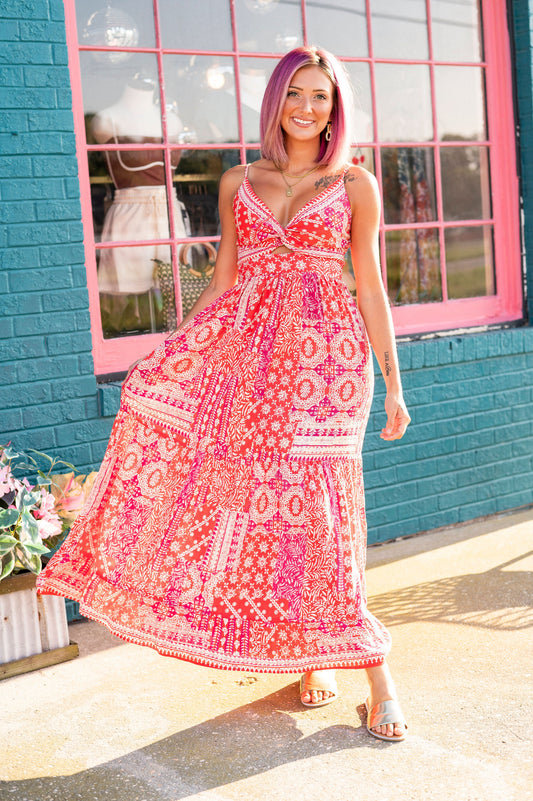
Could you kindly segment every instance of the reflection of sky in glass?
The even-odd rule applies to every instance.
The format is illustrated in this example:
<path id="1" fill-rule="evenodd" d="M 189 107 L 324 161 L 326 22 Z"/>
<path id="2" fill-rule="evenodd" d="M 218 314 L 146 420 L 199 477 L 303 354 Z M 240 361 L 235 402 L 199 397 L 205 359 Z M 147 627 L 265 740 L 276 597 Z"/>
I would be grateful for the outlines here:
<path id="1" fill-rule="evenodd" d="M 259 142 L 259 122 L 261 105 L 265 90 L 272 71 L 277 63 L 276 59 L 241 58 L 240 63 L 240 79 L 241 107 L 245 142 Z"/>
<path id="2" fill-rule="evenodd" d="M 432 122 L 429 71 L 428 67 L 424 65 L 378 64 L 375 65 L 376 87 L 376 99 L 378 122 L 378 133 L 381 141 L 425 141 L 432 138 Z"/>
<path id="3" fill-rule="evenodd" d="M 374 56 L 382 58 L 397 58 L 426 59 L 428 55 L 426 0 L 372 0 L 371 6 L 372 12 L 372 32 L 374 51 Z"/>
<path id="4" fill-rule="evenodd" d="M 440 139 L 452 138 L 463 139 L 486 139 L 483 73 L 482 68 L 470 67 L 435 66 L 435 83 L 438 135 Z"/>
<path id="5" fill-rule="evenodd" d="M 301 10 L 301 4 L 292 0 L 283 0 L 267 3 L 263 0 L 235 0 L 235 11 L 239 50 L 243 51 L 271 53 L 283 53 L 302 44 L 303 37 Z"/>
<path id="6" fill-rule="evenodd" d="M 478 0 L 463 0 L 459 3 L 452 0 L 432 0 L 431 5 L 433 50 L 435 60 L 458 61 L 479 61 L 481 57 L 481 39 L 479 5 Z"/>
<path id="7" fill-rule="evenodd" d="M 176 0 L 159 0 L 159 6 L 162 46 L 169 49 L 206 50 L 232 50 L 232 37 L 229 2 L 217 0 L 197 0 L 177 3 Z"/>
<path id="8" fill-rule="evenodd" d="M 353 56 L 362 57 L 368 55 L 367 29 L 365 5 L 365 0 L 307 0 L 306 5 L 307 32 L 309 41 L 329 50 L 339 56 Z"/>
<path id="9" fill-rule="evenodd" d="M 349 76 L 354 92 L 354 142 L 364 142 L 373 141 L 372 106 L 369 65 L 365 63 L 351 62 L 345 62 L 344 66 Z"/>

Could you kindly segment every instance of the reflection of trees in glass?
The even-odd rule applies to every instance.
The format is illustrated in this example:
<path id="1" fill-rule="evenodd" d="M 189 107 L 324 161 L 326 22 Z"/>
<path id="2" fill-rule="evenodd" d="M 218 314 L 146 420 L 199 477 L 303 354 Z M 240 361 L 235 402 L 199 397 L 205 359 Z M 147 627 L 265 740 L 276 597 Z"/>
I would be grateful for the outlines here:
<path id="1" fill-rule="evenodd" d="M 432 149 L 412 146 L 412 148 L 387 148 L 382 151 L 385 206 L 385 222 L 390 223 L 413 223 L 413 228 L 387 233 L 387 267 L 389 295 L 393 303 L 400 304 L 436 301 L 441 299 L 441 286 L 438 238 L 434 229 L 416 228 L 416 223 L 435 221 L 435 197 Z"/>
<path id="2" fill-rule="evenodd" d="M 219 234 L 218 203 L 218 185 L 222 174 L 229 168 L 239 163 L 239 150 L 196 150 L 184 151 L 181 159 L 176 177 L 179 198 L 185 203 L 191 223 L 191 231 L 193 236 L 215 236 Z"/>
<path id="3" fill-rule="evenodd" d="M 487 188 L 489 183 L 487 153 L 485 148 L 472 145 L 440 148 L 441 162 L 443 201 L 444 220 L 456 220 L 481 219 L 491 215 L 489 194 L 487 190 L 484 197 L 482 191 L 482 180 L 486 180 Z M 461 138 L 451 134 L 448 138 L 455 141 Z"/>

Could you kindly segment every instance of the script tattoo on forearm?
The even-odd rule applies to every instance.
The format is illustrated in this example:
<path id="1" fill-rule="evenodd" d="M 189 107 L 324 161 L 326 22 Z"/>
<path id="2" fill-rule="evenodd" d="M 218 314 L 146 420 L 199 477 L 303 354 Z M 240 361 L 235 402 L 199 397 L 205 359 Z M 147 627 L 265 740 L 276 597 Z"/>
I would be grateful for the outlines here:
<path id="1" fill-rule="evenodd" d="M 384 354 L 385 362 L 385 373 L 386 377 L 388 377 L 392 371 L 392 367 L 390 363 L 390 355 L 388 351 L 387 350 Z"/>

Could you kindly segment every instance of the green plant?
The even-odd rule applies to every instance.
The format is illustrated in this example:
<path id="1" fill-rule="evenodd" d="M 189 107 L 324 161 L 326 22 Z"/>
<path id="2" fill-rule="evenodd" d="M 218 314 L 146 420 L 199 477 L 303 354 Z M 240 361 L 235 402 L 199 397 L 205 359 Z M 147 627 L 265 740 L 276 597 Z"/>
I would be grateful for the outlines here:
<path id="1" fill-rule="evenodd" d="M 81 476 L 74 466 L 69 463 L 41 452 L 31 449 L 27 453 L 15 451 L 11 446 L 0 446 L 0 581 L 16 570 L 29 570 L 37 574 L 41 571 L 41 557 L 52 550 L 65 536 L 82 506 L 97 473 Z M 67 468 L 70 472 L 66 474 L 52 473 L 58 468 Z M 32 476 L 36 477 L 35 483 L 29 482 Z"/>

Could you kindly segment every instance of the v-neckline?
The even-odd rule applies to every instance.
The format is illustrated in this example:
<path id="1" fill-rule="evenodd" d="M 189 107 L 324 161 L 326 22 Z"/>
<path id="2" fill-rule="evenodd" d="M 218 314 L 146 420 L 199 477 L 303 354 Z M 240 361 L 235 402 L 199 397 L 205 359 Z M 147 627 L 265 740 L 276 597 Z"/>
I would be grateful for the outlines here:
<path id="1" fill-rule="evenodd" d="M 247 175 L 245 175 L 243 183 L 246 182 L 249 189 L 254 197 L 274 221 L 280 230 L 284 232 L 289 228 L 300 214 L 312 203 L 318 198 L 330 190 L 342 179 L 343 181 L 345 174 L 344 170 L 339 176 L 326 187 L 311 198 L 296 212 L 288 222 L 286 226 L 282 225 L 268 206 L 258 195 L 252 185 Z"/>

